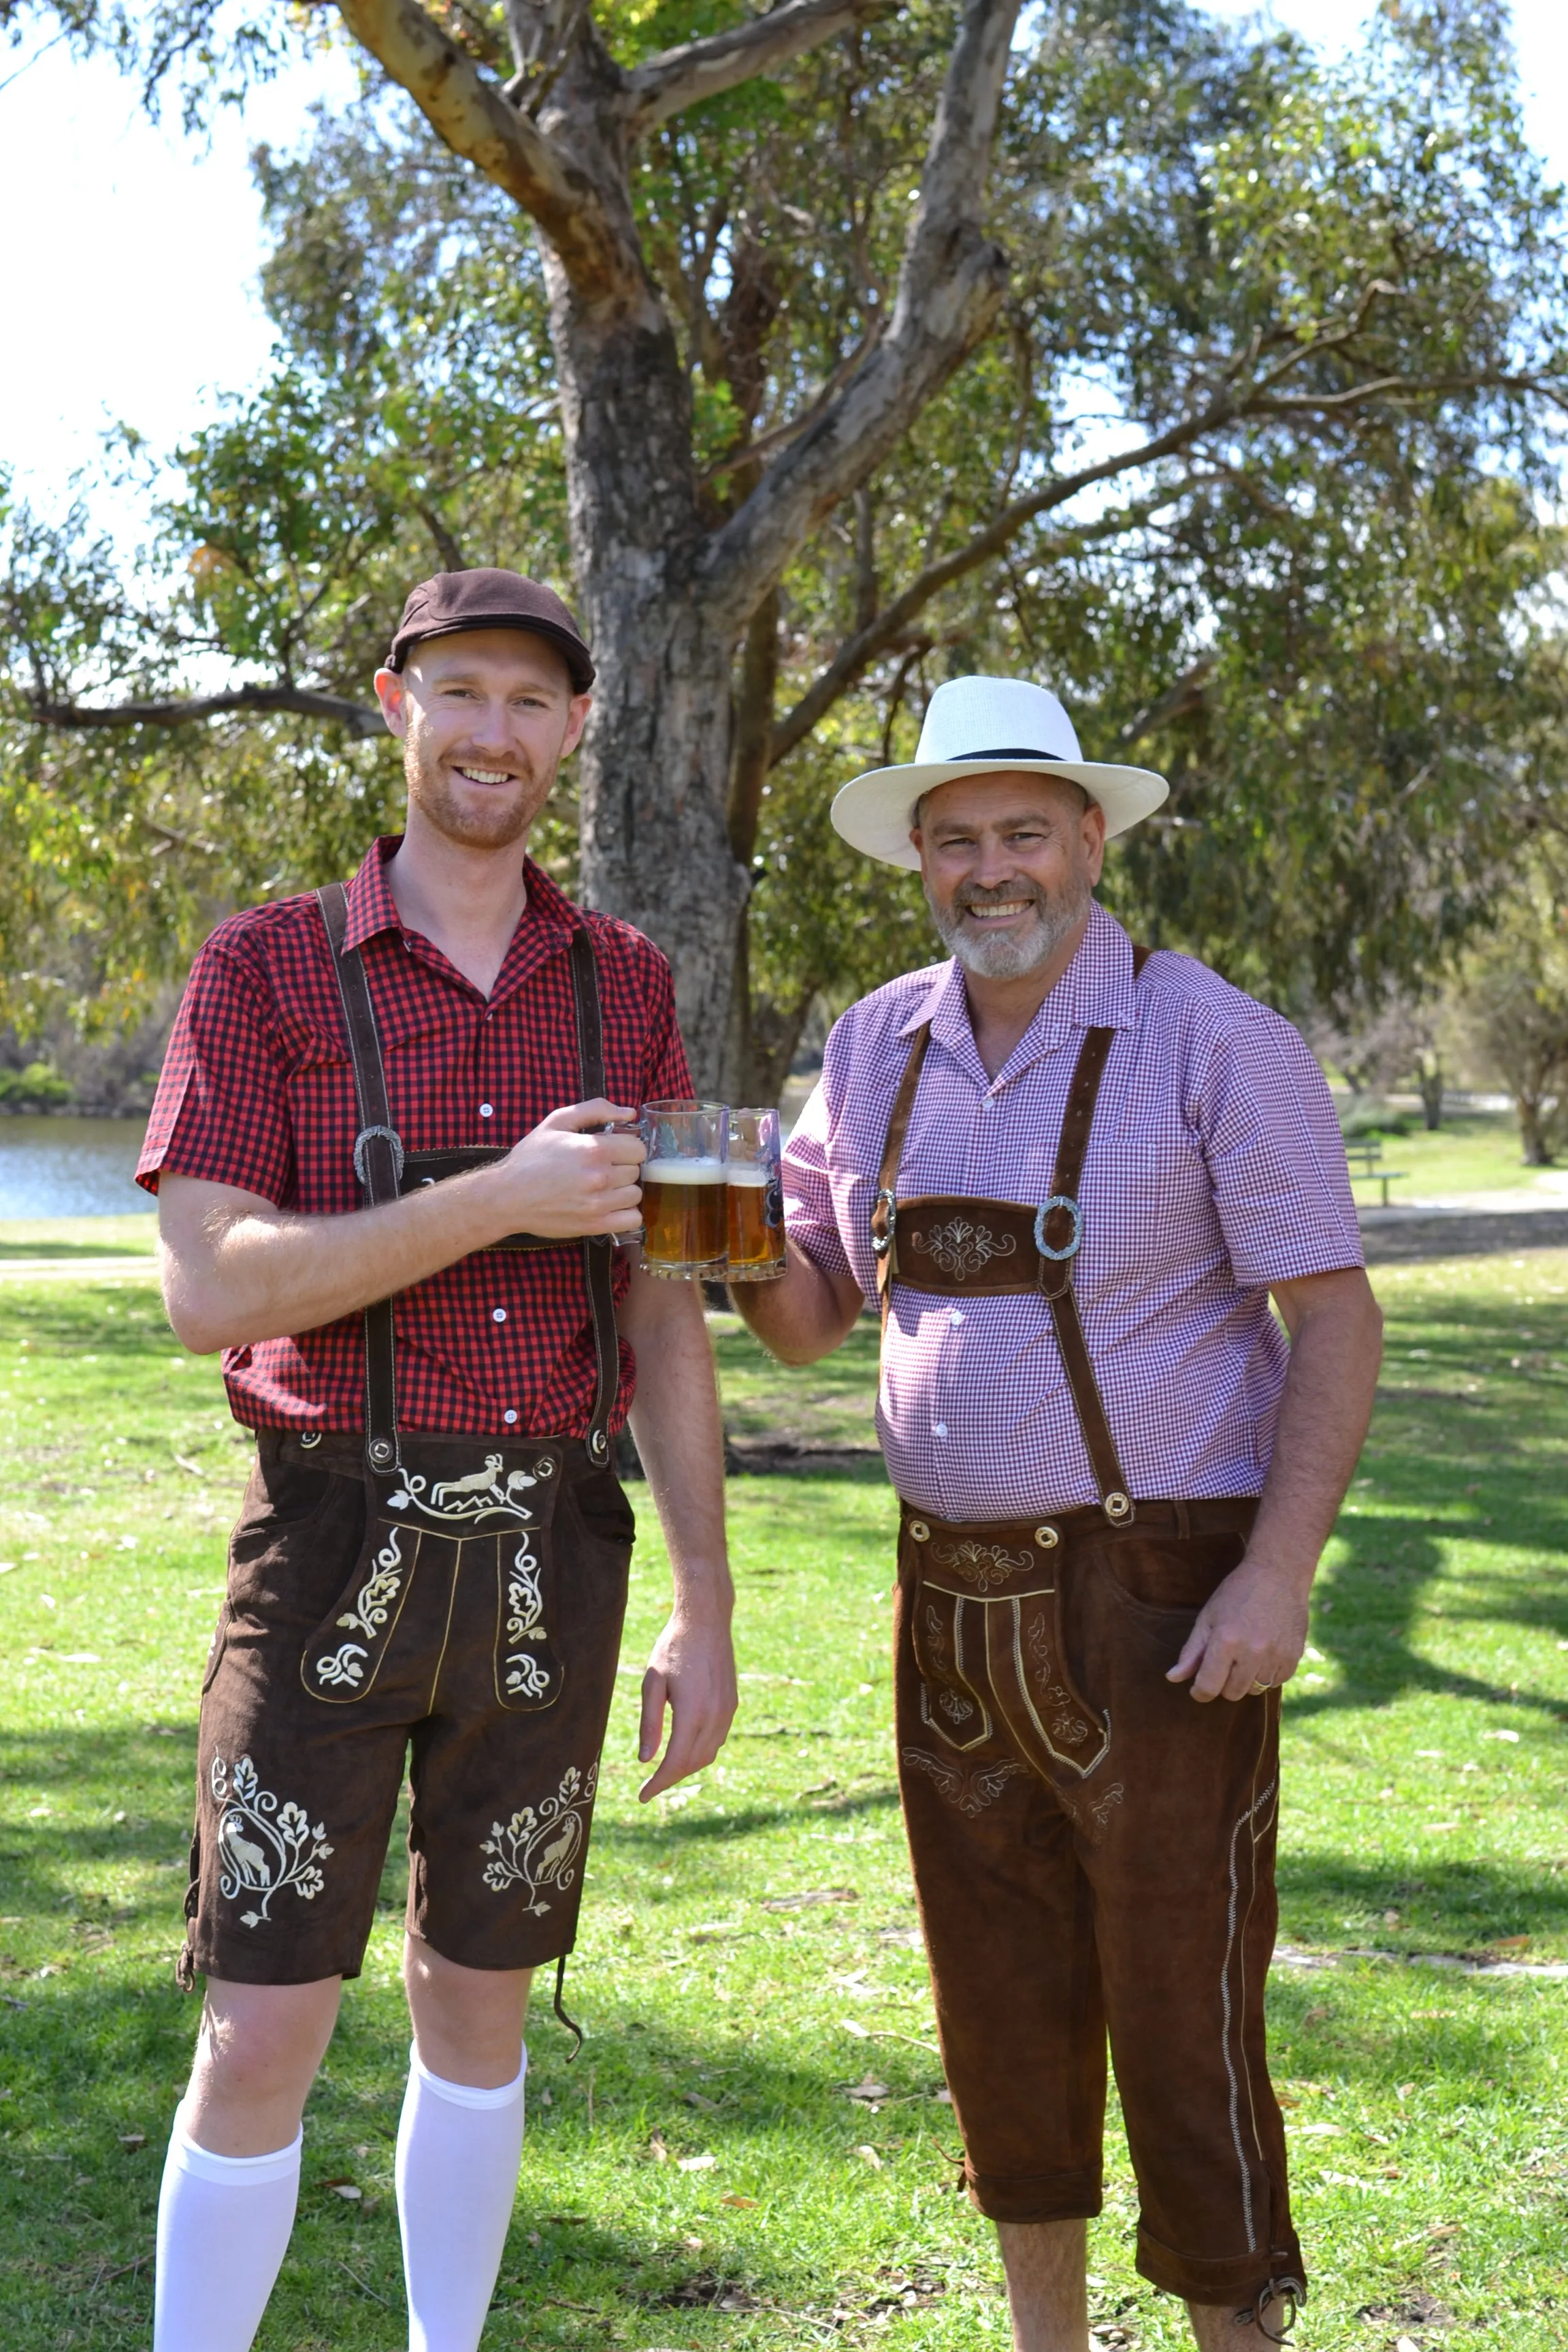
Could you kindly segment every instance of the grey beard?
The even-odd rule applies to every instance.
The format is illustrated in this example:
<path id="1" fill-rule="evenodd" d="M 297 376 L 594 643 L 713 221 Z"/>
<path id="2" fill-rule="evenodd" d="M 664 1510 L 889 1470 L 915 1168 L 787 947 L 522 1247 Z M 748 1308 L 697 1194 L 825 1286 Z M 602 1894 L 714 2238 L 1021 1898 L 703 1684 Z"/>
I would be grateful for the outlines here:
<path id="1" fill-rule="evenodd" d="M 1006 980 L 1023 976 L 1043 965 L 1082 919 L 1091 896 L 1086 886 L 1065 892 L 1054 900 L 1037 900 L 1034 926 L 1021 936 L 987 938 L 963 929 L 963 909 L 956 907 L 947 913 L 941 912 L 927 895 L 931 919 L 943 943 L 965 970 L 986 979 Z"/>

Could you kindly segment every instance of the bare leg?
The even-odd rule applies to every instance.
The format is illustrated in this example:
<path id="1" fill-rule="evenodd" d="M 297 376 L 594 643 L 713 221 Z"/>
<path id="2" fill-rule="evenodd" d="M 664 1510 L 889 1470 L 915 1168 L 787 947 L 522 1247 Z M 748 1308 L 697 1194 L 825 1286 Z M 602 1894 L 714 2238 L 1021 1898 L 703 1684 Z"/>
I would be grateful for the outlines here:
<path id="1" fill-rule="evenodd" d="M 190 2139 L 214 2155 L 231 2158 L 260 2156 L 283 2148 L 299 2132 L 303 2105 L 334 2027 L 342 1980 L 335 1977 L 301 1985 L 269 1987 L 208 1979 L 194 2067 L 185 2098 L 184 2124 Z"/>
<path id="2" fill-rule="evenodd" d="M 1089 2342 L 1087 2307 L 1087 2221 L 1074 2220 L 1034 2224 L 997 2223 L 1012 2321 L 1014 2352 L 1086 2352 Z"/>
<path id="3" fill-rule="evenodd" d="M 426 1943 L 410 1937 L 405 1939 L 405 1982 L 420 2062 L 434 2074 L 447 2081 L 484 2089 L 499 2088 L 516 2080 L 521 2063 L 521 2035 L 532 1971 L 474 1969 L 447 1959 Z"/>

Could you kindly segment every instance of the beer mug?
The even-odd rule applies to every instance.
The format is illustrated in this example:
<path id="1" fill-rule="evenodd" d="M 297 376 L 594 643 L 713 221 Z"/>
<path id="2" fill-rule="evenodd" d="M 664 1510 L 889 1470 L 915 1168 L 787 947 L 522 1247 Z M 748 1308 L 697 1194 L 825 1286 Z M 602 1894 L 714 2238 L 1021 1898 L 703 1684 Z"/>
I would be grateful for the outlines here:
<path id="1" fill-rule="evenodd" d="M 769 1281 L 782 1277 L 785 1271 L 779 1118 L 774 1108 L 735 1108 L 729 1111 L 727 1179 L 728 1233 L 727 1277 L 731 1283 Z"/>
<path id="2" fill-rule="evenodd" d="M 638 1130 L 647 1154 L 638 1174 L 642 1195 L 643 1263 L 647 1272 L 663 1276 L 723 1276 L 726 1249 L 727 1216 L 726 1160 L 729 1114 L 724 1105 L 689 1099 L 645 1104 L 639 1113 Z"/>

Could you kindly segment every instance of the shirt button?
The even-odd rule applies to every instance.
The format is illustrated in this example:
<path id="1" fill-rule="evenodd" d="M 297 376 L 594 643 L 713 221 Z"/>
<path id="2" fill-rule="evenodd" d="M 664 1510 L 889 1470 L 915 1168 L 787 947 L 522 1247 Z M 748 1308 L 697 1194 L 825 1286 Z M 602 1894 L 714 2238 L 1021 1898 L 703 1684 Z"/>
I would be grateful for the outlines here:
<path id="1" fill-rule="evenodd" d="M 499 1307 L 491 1310 L 492 1320 L 498 1324 L 505 1323 L 507 1317 L 507 1310 Z"/>
<path id="2" fill-rule="evenodd" d="M 962 1325 L 965 1319 L 963 1311 L 955 1308 L 951 1310 L 950 1318 L 951 1323 L 954 1326 Z"/>
<path id="3" fill-rule="evenodd" d="M 503 1423 L 509 1425 L 515 1424 L 518 1419 L 517 1412 L 509 1409 L 502 1413 Z"/>
<path id="4" fill-rule="evenodd" d="M 939 1438 L 946 1438 L 948 1433 L 947 1424 L 942 1422 L 932 1424 L 932 1434 Z"/>
<path id="5" fill-rule="evenodd" d="M 493 1115 L 493 1106 L 487 1102 L 479 1105 L 479 1117 L 489 1119 Z"/>

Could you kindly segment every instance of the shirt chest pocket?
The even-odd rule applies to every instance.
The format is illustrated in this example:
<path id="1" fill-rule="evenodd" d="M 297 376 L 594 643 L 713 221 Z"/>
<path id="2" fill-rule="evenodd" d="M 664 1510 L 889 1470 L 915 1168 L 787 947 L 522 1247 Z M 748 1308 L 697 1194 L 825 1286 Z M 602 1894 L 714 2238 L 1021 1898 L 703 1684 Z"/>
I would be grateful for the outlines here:
<path id="1" fill-rule="evenodd" d="M 1177 1134 L 1118 1139 L 1111 1143 L 1084 1185 L 1090 1211 L 1100 1202 L 1123 1234 L 1127 1245 L 1142 1266 L 1184 1261 L 1190 1256 L 1194 1239 L 1212 1219 L 1212 1201 L 1205 1165 L 1201 1155 L 1184 1135 Z"/>

